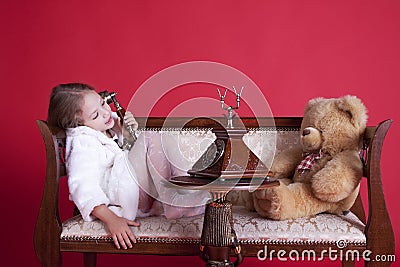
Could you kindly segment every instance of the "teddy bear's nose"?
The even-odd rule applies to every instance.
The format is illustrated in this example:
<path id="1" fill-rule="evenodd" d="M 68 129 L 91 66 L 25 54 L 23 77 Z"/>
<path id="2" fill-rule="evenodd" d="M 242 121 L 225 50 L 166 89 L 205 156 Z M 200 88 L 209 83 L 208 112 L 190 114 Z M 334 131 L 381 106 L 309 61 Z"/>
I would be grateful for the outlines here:
<path id="1" fill-rule="evenodd" d="M 310 129 L 304 129 L 302 135 L 305 136 L 309 135 L 310 133 Z"/>

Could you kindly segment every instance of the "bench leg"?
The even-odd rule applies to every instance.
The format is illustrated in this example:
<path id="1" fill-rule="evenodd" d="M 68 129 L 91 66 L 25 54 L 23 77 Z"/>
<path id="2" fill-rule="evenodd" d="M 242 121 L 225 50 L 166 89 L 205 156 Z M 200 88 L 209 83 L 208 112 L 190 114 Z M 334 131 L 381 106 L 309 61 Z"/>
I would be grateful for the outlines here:
<path id="1" fill-rule="evenodd" d="M 96 267 L 97 259 L 97 253 L 83 253 L 84 259 L 84 267 Z"/>
<path id="2" fill-rule="evenodd" d="M 56 242 L 49 242 L 50 245 L 47 245 L 40 247 L 39 246 L 35 244 L 35 248 L 38 259 L 41 264 L 42 267 L 60 267 L 61 265 L 61 253 L 60 253 L 58 244 L 53 244 Z M 50 246 L 55 245 L 52 247 Z"/>

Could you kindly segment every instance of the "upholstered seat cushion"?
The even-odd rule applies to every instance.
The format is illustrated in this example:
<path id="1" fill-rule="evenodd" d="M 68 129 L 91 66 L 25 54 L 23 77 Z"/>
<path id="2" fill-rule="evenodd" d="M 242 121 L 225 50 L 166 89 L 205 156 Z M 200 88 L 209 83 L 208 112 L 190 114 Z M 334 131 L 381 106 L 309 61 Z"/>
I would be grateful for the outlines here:
<path id="1" fill-rule="evenodd" d="M 234 206 L 233 209 L 235 230 L 239 239 L 242 244 L 248 243 L 269 244 L 299 244 L 303 243 L 332 244 L 343 240 L 346 244 L 363 245 L 367 242 L 363 231 L 364 225 L 354 214 L 350 213 L 345 216 L 338 216 L 330 214 L 322 214 L 307 218 L 299 218 L 294 220 L 274 221 L 259 217 L 256 212 L 249 212 L 244 207 Z M 138 218 L 137 221 L 141 223 L 141 226 L 132 228 L 139 242 L 153 241 L 178 243 L 185 242 L 199 242 L 203 223 L 203 215 L 193 217 L 168 220 L 162 216 L 158 217 Z M 76 216 L 64 222 L 61 237 L 62 240 L 111 240 L 110 234 L 108 235 L 102 222 L 98 220 L 90 222 L 85 222 L 80 216 Z"/>

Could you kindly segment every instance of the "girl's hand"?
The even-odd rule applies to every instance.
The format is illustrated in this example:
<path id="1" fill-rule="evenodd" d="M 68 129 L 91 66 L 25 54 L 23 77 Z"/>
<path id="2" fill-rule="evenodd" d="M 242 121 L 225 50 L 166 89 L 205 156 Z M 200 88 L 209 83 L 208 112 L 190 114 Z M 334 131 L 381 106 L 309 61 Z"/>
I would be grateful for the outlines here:
<path id="1" fill-rule="evenodd" d="M 92 214 L 93 215 L 105 223 L 106 227 L 110 233 L 113 239 L 115 245 L 119 250 L 122 246 L 123 249 L 132 248 L 132 243 L 136 243 L 136 239 L 132 231 L 129 226 L 135 226 L 137 227 L 141 225 L 134 221 L 128 220 L 124 218 L 118 216 L 113 212 L 106 206 L 104 204 L 97 206 L 93 209 Z"/>
<path id="2" fill-rule="evenodd" d="M 134 141 L 132 138 L 132 137 L 127 129 L 127 126 L 130 126 L 134 132 L 135 131 L 138 129 L 138 124 L 131 112 L 127 111 L 126 112 L 123 121 L 123 126 L 121 125 L 121 121 L 119 117 L 113 120 L 115 121 L 113 128 L 111 129 L 118 134 L 119 137 L 122 133 L 123 135 L 123 137 L 130 141 L 129 142 L 133 143 Z M 123 131 L 123 127 L 125 128 Z"/>
<path id="3" fill-rule="evenodd" d="M 125 129 L 127 129 L 128 125 L 132 130 L 135 131 L 138 129 L 138 124 L 131 112 L 127 111 L 125 114 L 124 119 L 124 125 Z M 128 130 L 124 130 L 123 133 L 124 138 L 128 140 L 132 145 L 135 141 L 129 132 Z"/>
<path id="4" fill-rule="evenodd" d="M 130 125 L 135 132 L 138 128 L 138 124 L 137 122 L 130 111 L 126 111 L 124 118 L 124 126 L 126 127 Z"/>
<path id="5" fill-rule="evenodd" d="M 124 218 L 116 216 L 110 220 L 106 222 L 106 226 L 112 237 L 115 245 L 119 250 L 122 246 L 123 249 L 131 248 L 133 247 L 132 243 L 136 243 L 136 239 L 132 231 L 129 227 L 130 226 L 136 226 L 136 227 L 140 226 L 140 224 L 134 221 L 128 220 Z"/>

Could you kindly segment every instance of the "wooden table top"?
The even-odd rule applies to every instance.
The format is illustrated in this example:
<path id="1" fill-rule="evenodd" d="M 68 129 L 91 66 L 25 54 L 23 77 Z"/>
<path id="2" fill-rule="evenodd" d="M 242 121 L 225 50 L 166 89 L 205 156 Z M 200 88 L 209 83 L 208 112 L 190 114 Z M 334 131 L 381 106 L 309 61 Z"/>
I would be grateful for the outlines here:
<path id="1" fill-rule="evenodd" d="M 191 176 L 178 176 L 172 177 L 169 182 L 177 186 L 187 187 L 187 189 L 196 190 L 222 191 L 228 190 L 249 190 L 264 189 L 275 186 L 279 186 L 279 182 L 277 179 L 270 177 L 261 178 L 245 179 L 231 179 L 233 178 L 226 179 L 218 178 L 216 179 L 212 178 Z"/>

